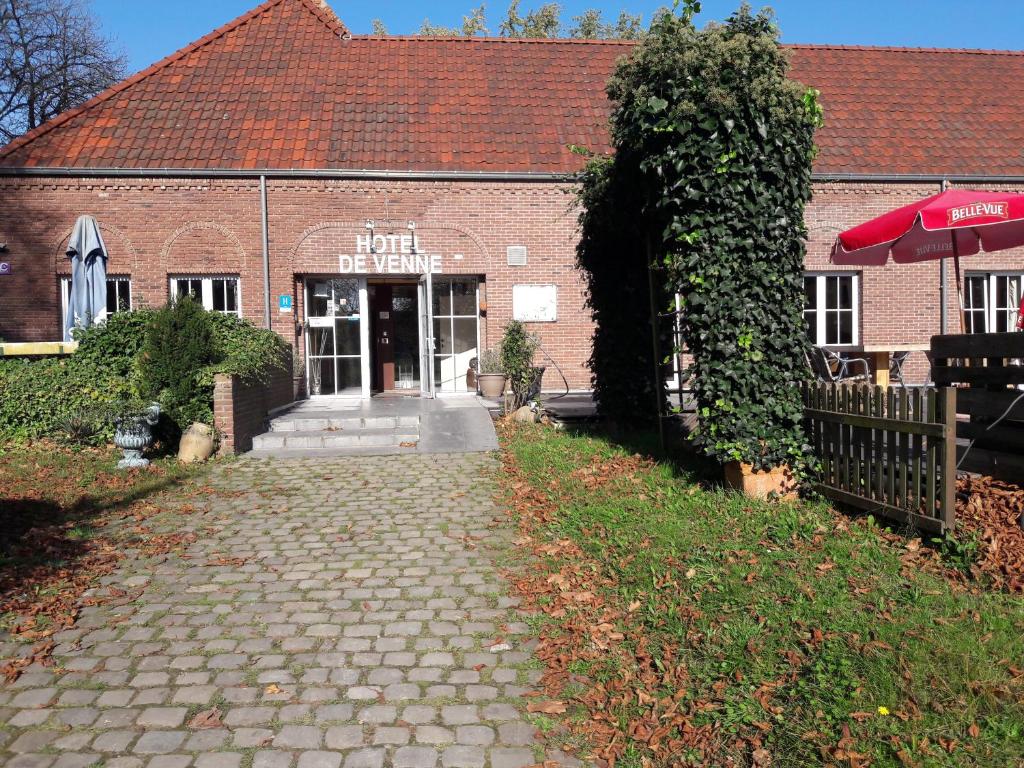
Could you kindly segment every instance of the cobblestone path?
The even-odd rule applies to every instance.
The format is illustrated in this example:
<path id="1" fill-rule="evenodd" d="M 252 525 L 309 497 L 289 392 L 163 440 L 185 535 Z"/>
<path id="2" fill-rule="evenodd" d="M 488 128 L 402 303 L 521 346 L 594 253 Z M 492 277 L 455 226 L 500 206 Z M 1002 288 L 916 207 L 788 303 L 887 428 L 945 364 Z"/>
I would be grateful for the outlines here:
<path id="1" fill-rule="evenodd" d="M 200 538 L 184 553 L 153 562 L 130 556 L 97 592 L 115 588 L 142 592 L 131 603 L 85 608 L 77 626 L 56 636 L 56 670 L 31 667 L 16 683 L 0 688 L 0 760 L 11 766 L 87 766 L 167 768 L 380 768 L 514 768 L 535 764 L 545 757 L 533 743 L 533 729 L 515 705 L 537 676 L 524 635 L 529 631 L 504 588 L 496 561 L 509 544 L 510 530 L 492 503 L 494 458 L 484 454 L 241 461 L 213 469 L 199 514 L 167 517 L 165 528 L 193 528 Z M 212 728 L 196 728 L 195 715 L 218 709 Z M 575 762 L 556 754 L 558 765 Z"/>

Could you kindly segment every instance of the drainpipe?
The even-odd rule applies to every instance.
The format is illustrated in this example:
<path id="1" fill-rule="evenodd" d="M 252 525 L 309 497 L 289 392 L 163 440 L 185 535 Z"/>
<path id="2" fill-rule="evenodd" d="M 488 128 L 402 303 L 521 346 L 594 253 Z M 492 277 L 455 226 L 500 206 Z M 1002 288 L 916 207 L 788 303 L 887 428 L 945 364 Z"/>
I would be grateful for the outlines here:
<path id="1" fill-rule="evenodd" d="M 271 329 L 271 299 L 270 276 L 269 243 L 267 188 L 266 176 L 261 174 L 259 178 L 260 185 L 262 231 L 263 282 L 264 296 L 264 322 L 267 329 Z"/>
<path id="2" fill-rule="evenodd" d="M 947 266 L 945 258 L 939 258 L 940 287 L 940 334 L 946 335 L 947 330 Z M 940 191 L 945 192 L 948 188 L 948 180 L 942 179 L 940 186 Z"/>

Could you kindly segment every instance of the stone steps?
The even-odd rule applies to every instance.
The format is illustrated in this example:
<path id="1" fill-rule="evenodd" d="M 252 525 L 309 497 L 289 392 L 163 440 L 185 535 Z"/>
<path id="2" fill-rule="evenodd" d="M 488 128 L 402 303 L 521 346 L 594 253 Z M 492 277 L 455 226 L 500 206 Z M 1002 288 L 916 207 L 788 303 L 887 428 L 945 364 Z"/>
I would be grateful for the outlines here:
<path id="1" fill-rule="evenodd" d="M 347 449 L 391 447 L 401 447 L 403 443 L 414 444 L 419 442 L 418 420 L 414 426 L 373 427 L 313 429 L 276 429 L 253 437 L 253 451 L 304 449 Z"/>
<path id="2" fill-rule="evenodd" d="M 367 429 L 417 431 L 419 427 L 419 415 L 408 416 L 390 415 L 360 417 L 330 416 L 304 416 L 286 415 L 270 420 L 270 431 L 275 433 L 325 431 L 354 431 Z"/>

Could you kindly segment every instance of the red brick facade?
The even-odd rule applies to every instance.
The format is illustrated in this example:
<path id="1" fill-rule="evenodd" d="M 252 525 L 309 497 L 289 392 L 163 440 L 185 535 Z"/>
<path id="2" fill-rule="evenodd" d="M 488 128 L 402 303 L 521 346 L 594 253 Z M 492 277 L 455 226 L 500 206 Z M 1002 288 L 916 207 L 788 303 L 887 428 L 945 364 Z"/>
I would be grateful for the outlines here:
<path id="1" fill-rule="evenodd" d="M 65 244 L 77 215 L 97 216 L 109 250 L 108 274 L 130 276 L 134 305 L 161 305 L 169 298 L 169 275 L 238 276 L 243 316 L 264 323 L 263 228 L 259 173 L 268 173 L 270 326 L 296 348 L 296 371 L 303 372 L 303 277 L 338 274 L 342 254 L 352 255 L 367 218 L 376 221 L 379 233 L 407 234 L 406 221 L 414 221 L 421 250 L 442 256 L 441 274 L 477 276 L 481 287 L 480 349 L 494 346 L 512 314 L 513 285 L 557 285 L 557 322 L 530 324 L 573 388 L 588 387 L 591 327 L 581 277 L 574 268 L 576 220 L 568 181 L 585 163 L 572 145 L 607 152 L 610 108 L 604 85 L 633 42 L 377 36 L 353 36 L 322 0 L 266 0 L 251 11 L 0 149 L 0 239 L 13 274 L 0 275 L 0 339 L 53 340 L 61 336 L 59 276 L 66 273 Z M 806 217 L 810 235 L 808 270 L 860 273 L 856 321 L 860 343 L 924 343 L 939 330 L 939 264 L 834 271 L 827 257 L 836 233 L 892 208 L 937 192 L 942 176 L 1024 179 L 1021 111 L 1024 52 L 790 45 L 791 76 L 820 90 L 827 120 L 817 136 L 819 178 L 898 175 L 935 182 L 819 182 Z M 965 258 L 964 270 L 1024 270 L 1021 251 Z M 527 266 L 507 266 L 507 247 L 526 246 Z M 956 295 L 950 269 L 948 330 L 958 329 Z M 926 377 L 925 359 L 918 353 L 909 366 L 911 380 Z M 292 296 L 293 312 L 278 312 L 280 296 Z M 558 388 L 562 380 L 550 369 L 544 386 Z"/>
<path id="2" fill-rule="evenodd" d="M 872 182 L 820 182 L 815 185 L 814 197 L 805 215 L 809 236 L 806 264 L 809 271 L 850 272 L 860 274 L 859 339 L 861 343 L 928 343 L 930 336 L 940 332 L 940 267 L 938 261 L 899 265 L 891 263 L 883 267 L 853 267 L 832 265 L 829 260 L 830 250 L 840 232 L 895 208 L 911 203 L 941 191 L 940 183 Z M 961 260 L 961 272 L 1012 271 L 1024 273 L 1024 248 L 990 254 L 981 253 Z M 947 264 L 947 333 L 959 333 L 958 305 L 952 259 Z M 928 375 L 928 363 L 924 354 L 911 354 L 907 370 L 908 381 L 924 382 Z M 956 186 L 1024 193 L 1024 184 L 997 186 L 973 184 Z"/>
<path id="3" fill-rule="evenodd" d="M 582 282 L 574 266 L 576 224 L 570 187 L 557 182 L 385 181 L 269 179 L 268 190 L 272 328 L 297 347 L 296 372 L 302 372 L 302 336 L 297 323 L 303 316 L 301 281 L 303 275 L 339 273 L 339 254 L 353 254 L 367 218 L 376 220 L 379 233 L 406 234 L 405 222 L 415 220 L 420 249 L 442 255 L 442 273 L 479 276 L 484 304 L 480 328 L 482 349 L 495 345 L 512 313 L 512 286 L 517 283 L 558 285 L 558 321 L 530 324 L 574 388 L 587 388 L 591 329 Z M 0 338 L 10 341 L 57 340 L 60 336 L 59 276 L 68 272 L 63 250 L 76 216 L 85 213 L 97 216 L 109 250 L 108 274 L 131 276 L 134 305 L 160 305 L 168 299 L 168 274 L 239 275 L 243 316 L 262 325 L 264 313 L 260 190 L 257 179 L 51 179 L 1 178 L 0 183 L 0 241 L 9 244 L 3 260 L 12 264 L 12 274 L 0 277 Z M 932 263 L 851 270 L 860 273 L 859 337 L 861 342 L 925 342 L 939 330 L 939 266 Z M 830 264 L 827 255 L 837 233 L 875 215 L 938 191 L 939 183 L 818 182 L 808 212 L 808 270 L 845 271 Z M 964 258 L 963 270 L 1024 270 L 1024 255 L 1019 250 Z M 529 259 L 525 267 L 507 266 L 506 247 L 526 245 Z M 950 265 L 948 330 L 957 330 L 956 294 Z M 923 355 L 914 355 L 909 368 L 912 380 L 924 380 L 927 369 Z M 294 296 L 293 314 L 278 313 L 279 295 Z M 544 384 L 549 389 L 561 386 L 561 379 L 551 371 Z"/>
<path id="4" fill-rule="evenodd" d="M 354 254 L 356 237 L 365 234 L 365 220 L 375 219 L 378 233 L 406 234 L 406 221 L 415 221 L 419 248 L 441 256 L 441 273 L 479 276 L 485 306 L 480 322 L 481 348 L 493 347 L 512 314 L 512 284 L 556 284 L 558 289 L 557 322 L 530 324 L 542 340 L 544 350 L 563 368 L 572 388 L 588 387 L 589 322 L 582 281 L 574 268 L 576 227 L 569 185 L 562 183 L 418 182 L 268 180 L 268 195 L 272 328 L 298 347 L 296 370 L 303 371 L 301 335 L 297 323 L 303 316 L 301 281 L 303 275 L 338 274 L 340 254 Z M 6 240 L 13 274 L 0 279 L 0 337 L 11 341 L 54 340 L 60 337 L 59 275 L 67 275 L 64 247 L 76 217 L 86 212 L 97 217 L 109 251 L 108 275 L 130 275 L 134 306 L 161 306 L 168 298 L 168 275 L 239 275 L 243 316 L 262 326 L 264 310 L 260 193 L 258 180 L 151 180 L 73 179 L 48 180 L 1 178 L 0 183 L 0 241 Z M 507 246 L 527 246 L 527 266 L 507 266 Z M 277 305 L 279 295 L 294 296 L 294 312 L 280 315 Z M 548 384 L 556 387 L 562 381 L 553 373 Z"/>
<path id="5" fill-rule="evenodd" d="M 291 360 L 286 369 L 273 372 L 266 383 L 246 383 L 234 376 L 220 374 L 216 376 L 214 390 L 214 426 L 219 441 L 218 454 L 231 455 L 251 450 L 253 437 L 265 431 L 268 412 L 292 402 L 295 396 Z"/>

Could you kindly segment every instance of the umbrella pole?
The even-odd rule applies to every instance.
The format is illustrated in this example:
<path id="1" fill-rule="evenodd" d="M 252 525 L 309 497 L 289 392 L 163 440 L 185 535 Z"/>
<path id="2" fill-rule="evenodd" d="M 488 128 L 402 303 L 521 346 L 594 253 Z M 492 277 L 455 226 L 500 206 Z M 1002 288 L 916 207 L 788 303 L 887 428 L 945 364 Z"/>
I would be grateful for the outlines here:
<path id="1" fill-rule="evenodd" d="M 963 335 L 967 333 L 965 317 L 964 300 L 959 259 L 959 251 L 954 229 L 951 232 L 951 238 L 954 262 L 954 268 L 959 307 L 960 330 Z"/>

